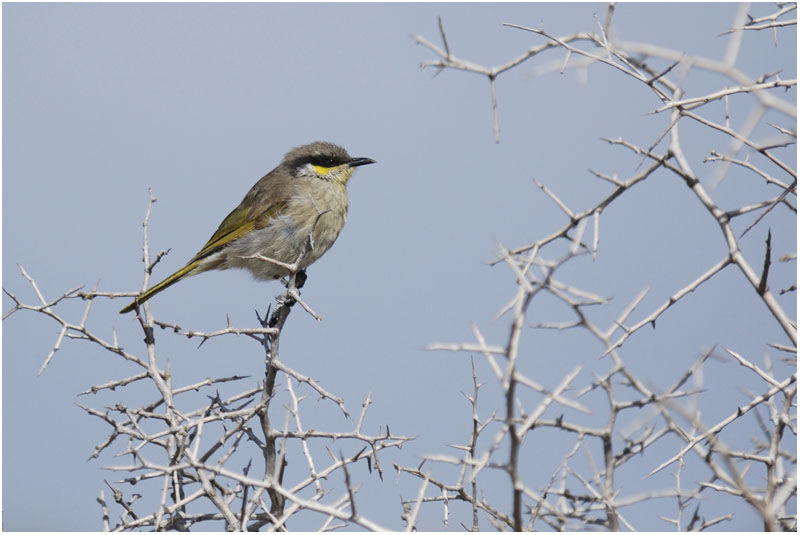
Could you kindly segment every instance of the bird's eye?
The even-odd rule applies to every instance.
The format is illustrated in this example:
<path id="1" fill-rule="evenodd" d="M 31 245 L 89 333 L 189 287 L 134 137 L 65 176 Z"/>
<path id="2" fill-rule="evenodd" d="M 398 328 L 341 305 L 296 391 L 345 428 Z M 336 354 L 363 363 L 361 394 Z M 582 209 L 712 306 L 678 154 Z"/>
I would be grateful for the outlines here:
<path id="1" fill-rule="evenodd" d="M 338 166 L 339 164 L 336 158 L 328 156 L 318 156 L 311 158 L 312 165 L 327 168 L 332 168 Z"/>

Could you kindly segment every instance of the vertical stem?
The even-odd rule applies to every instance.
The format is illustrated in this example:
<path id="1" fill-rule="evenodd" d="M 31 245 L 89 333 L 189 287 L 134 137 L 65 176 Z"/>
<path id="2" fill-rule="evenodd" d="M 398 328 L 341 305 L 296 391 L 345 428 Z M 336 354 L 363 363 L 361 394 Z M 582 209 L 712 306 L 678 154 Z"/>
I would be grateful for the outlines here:
<path id="1" fill-rule="evenodd" d="M 612 531 L 620 531 L 618 516 L 615 509 L 611 503 L 613 499 L 614 489 L 614 456 L 611 432 L 607 432 L 602 439 L 605 464 L 604 492 L 603 493 L 606 500 L 606 509 L 609 529 Z M 614 418 L 614 412 L 610 418 Z"/>
<path id="2" fill-rule="evenodd" d="M 274 359 L 278 358 L 280 332 L 273 335 L 268 335 L 267 366 L 266 365 L 264 388 L 262 394 L 261 403 L 262 409 L 258 412 L 265 440 L 265 447 L 263 451 L 265 463 L 265 478 L 279 483 L 281 478 L 279 474 L 280 468 L 276 467 L 277 452 L 276 447 L 277 438 L 271 431 L 271 426 L 269 416 L 269 405 L 273 395 L 278 368 L 274 364 Z M 285 502 L 285 498 L 272 488 L 267 489 L 271 503 L 270 512 L 276 517 L 282 516 Z M 278 324 L 274 325 L 279 329 L 283 327 L 283 323 L 288 315 L 288 308 L 278 307 L 270 320 L 270 324 L 279 311 L 285 310 Z"/>
<path id="3" fill-rule="evenodd" d="M 279 300 L 279 304 L 269 318 L 265 318 L 264 326 L 277 329 L 276 333 L 265 337 L 266 359 L 265 381 L 260 404 L 259 418 L 265 439 L 265 446 L 263 452 L 265 463 L 265 479 L 278 483 L 282 482 L 284 462 L 282 457 L 279 464 L 276 444 L 278 438 L 272 431 L 269 416 L 269 405 L 275 390 L 275 384 L 278 368 L 275 364 L 279 359 L 279 353 L 280 333 L 295 301 L 290 296 L 290 292 L 297 289 L 297 282 L 301 286 L 305 279 L 305 273 L 301 271 L 291 275 L 287 291 Z M 279 518 L 283 515 L 285 504 L 285 497 L 273 489 L 268 487 L 267 491 L 271 502 L 270 512 L 274 517 Z"/>
<path id="4" fill-rule="evenodd" d="M 516 382 L 516 360 L 519 348 L 519 342 L 525 319 L 525 313 L 534 294 L 531 288 L 527 288 L 519 297 L 515 309 L 515 315 L 507 349 L 508 363 L 508 384 L 506 388 L 506 421 L 510 442 L 509 462 L 507 468 L 512 481 L 513 497 L 513 529 L 518 532 L 523 530 L 522 511 L 522 502 L 523 486 L 518 473 L 520 438 L 517 434 L 514 422 L 514 405 Z M 525 283 L 524 278 L 519 284 Z"/>
<path id="5" fill-rule="evenodd" d="M 509 389 L 507 395 L 507 410 L 509 425 L 510 451 L 509 460 L 509 471 L 512 482 L 513 492 L 513 514 L 514 532 L 522 532 L 522 490 L 518 472 L 518 463 L 520 442 L 513 421 L 513 403 L 516 381 L 512 380 L 509 385 Z"/>

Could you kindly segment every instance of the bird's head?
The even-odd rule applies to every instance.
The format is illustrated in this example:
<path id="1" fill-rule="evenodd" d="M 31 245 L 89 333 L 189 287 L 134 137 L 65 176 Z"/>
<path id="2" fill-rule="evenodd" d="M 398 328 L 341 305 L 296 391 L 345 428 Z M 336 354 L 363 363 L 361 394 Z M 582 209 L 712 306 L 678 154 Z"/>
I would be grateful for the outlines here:
<path id="1" fill-rule="evenodd" d="M 293 176 L 308 176 L 338 182 L 344 186 L 352 175 L 356 167 L 369 164 L 376 163 L 373 159 L 361 157 L 353 158 L 341 147 L 328 142 L 316 142 L 297 147 L 288 152 L 284 158 L 283 163 Z"/>

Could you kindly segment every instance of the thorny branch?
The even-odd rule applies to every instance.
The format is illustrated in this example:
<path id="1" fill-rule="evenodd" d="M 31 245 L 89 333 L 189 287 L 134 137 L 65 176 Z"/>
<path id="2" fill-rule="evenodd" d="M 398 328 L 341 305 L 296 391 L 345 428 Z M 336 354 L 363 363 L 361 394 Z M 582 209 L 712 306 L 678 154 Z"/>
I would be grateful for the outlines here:
<path id="1" fill-rule="evenodd" d="M 176 324 L 155 319 L 148 302 L 137 309 L 137 320 L 145 335 L 144 357 L 122 348 L 114 331 L 111 341 L 98 336 L 90 325 L 90 312 L 97 299 L 130 297 L 132 292 L 103 292 L 73 289 L 54 299 L 46 299 L 33 278 L 20 266 L 40 303 L 32 306 L 5 289 L 14 306 L 4 317 L 26 309 L 56 320 L 60 332 L 42 367 L 42 372 L 67 340 L 84 340 L 124 359 L 136 368 L 130 375 L 88 387 L 81 395 L 117 392 L 147 381 L 155 385 L 156 396 L 135 406 L 118 400 L 104 410 L 79 405 L 87 414 L 108 424 L 109 434 L 96 445 L 90 459 L 112 451 L 129 462 L 104 467 L 108 470 L 125 474 L 122 479 L 107 483 L 121 512 L 116 520 L 101 490 L 99 501 L 104 529 L 116 531 L 140 529 L 185 530 L 202 526 L 222 526 L 227 530 L 285 530 L 288 520 L 302 514 L 317 514 L 320 524 L 328 527 L 333 520 L 375 531 L 385 528 L 355 510 L 358 484 L 348 476 L 337 501 L 331 502 L 329 495 L 336 492 L 333 475 L 362 460 L 381 473 L 380 452 L 388 448 L 400 448 L 410 438 L 389 433 L 369 434 L 362 430 L 371 396 L 366 401 L 356 427 L 350 430 L 307 429 L 303 422 L 303 398 L 296 393 L 308 389 L 321 399 L 333 402 L 346 420 L 349 416 L 343 399 L 327 391 L 318 381 L 288 366 L 279 353 L 280 334 L 294 304 L 300 302 L 309 313 L 315 314 L 300 298 L 299 288 L 306 276 L 294 266 L 285 292 L 276 298 L 276 307 L 254 328 L 225 327 L 212 332 L 185 330 Z M 175 384 L 180 378 L 161 365 L 155 326 L 168 335 L 205 342 L 222 336 L 243 335 L 257 342 L 264 354 L 265 378 L 255 387 L 244 387 L 225 396 L 211 389 L 243 383 L 247 376 L 212 377 L 182 386 Z M 152 193 L 143 225 L 145 284 L 162 254 L 150 263 L 147 226 L 155 199 Z M 70 321 L 58 306 L 76 298 L 87 302 L 79 322 Z M 287 471 L 287 451 L 302 450 L 310 471 Z M 327 463 L 320 454 L 320 447 L 334 441 L 344 454 Z M 273 422 L 277 402 L 286 396 L 291 400 L 280 426 Z M 259 463 L 264 471 L 260 477 L 250 474 Z M 136 500 L 148 492 L 150 500 Z M 147 510 L 153 498 L 158 506 Z M 353 514 L 342 513 L 347 506 Z M 232 467 L 241 461 L 243 468 Z"/>
<path id="2" fill-rule="evenodd" d="M 796 11 L 796 4 L 779 4 L 772 14 L 755 18 L 741 5 L 725 35 L 727 47 L 722 60 L 618 38 L 612 3 L 595 31 L 557 36 L 543 29 L 508 23 L 509 31 L 523 31 L 541 40 L 506 62 L 491 68 L 457 57 L 439 18 L 440 47 L 419 35 L 414 40 L 438 56 L 420 66 L 471 72 L 488 79 L 495 140 L 499 141 L 497 80 L 510 70 L 542 60 L 537 76 L 595 64 L 611 70 L 660 101 L 642 113 L 645 119 L 665 121 L 656 138 L 639 143 L 620 138 L 604 140 L 635 155 L 640 165 L 633 174 L 590 172 L 610 186 L 610 193 L 581 209 L 560 198 L 558 186 L 533 178 L 532 185 L 558 207 L 566 221 L 544 237 L 509 248 L 499 244 L 494 265 L 502 264 L 516 287 L 496 318 L 508 320 L 507 331 L 497 342 L 473 325 L 474 341 L 430 344 L 429 349 L 470 354 L 472 376 L 462 440 L 450 445 L 457 454 L 429 454 L 416 466 L 392 463 L 401 480 L 419 484 L 401 503 L 406 530 L 424 529 L 426 509 L 440 505 L 444 524 L 475 531 L 492 527 L 499 530 L 663 529 L 660 523 L 641 525 L 632 508 L 652 502 L 675 507 L 658 518 L 682 531 L 735 526 L 743 504 L 763 522 L 764 530 L 796 530 L 796 320 L 778 297 L 796 292 L 796 280 L 784 280 L 772 258 L 796 263 L 796 251 L 781 251 L 775 244 L 787 228 L 776 214 L 796 218 L 796 167 L 784 148 L 796 144 L 796 104 L 783 94 L 796 91 L 797 80 L 780 78 L 781 71 L 751 76 L 736 66 L 746 31 L 772 30 L 776 46 L 779 29 L 797 25 L 785 16 Z M 295 261 L 285 290 L 255 329 L 230 325 L 206 333 L 156 319 L 146 302 L 136 316 L 146 340 L 143 353 L 124 348 L 114 331 L 108 339 L 90 326 L 91 313 L 102 300 L 134 296 L 137 292 L 104 292 L 77 287 L 54 298 L 46 296 L 22 265 L 20 270 L 36 297 L 32 304 L 3 288 L 12 305 L 4 318 L 25 310 L 54 320 L 58 335 L 39 373 L 74 339 L 121 358 L 131 373 L 86 388 L 80 395 L 112 396 L 148 383 L 148 399 L 134 404 L 116 399 L 102 408 L 78 405 L 110 429 L 89 458 L 115 453 L 115 464 L 105 468 L 122 476 L 99 491 L 100 520 L 106 530 L 224 528 L 230 530 L 287 530 L 298 517 L 317 519 L 320 531 L 344 528 L 385 529 L 356 504 L 360 487 L 352 469 L 361 460 L 382 479 L 381 451 L 404 446 L 410 437 L 363 431 L 372 396 L 368 395 L 352 429 L 315 429 L 304 418 L 304 401 L 311 396 L 331 404 L 349 421 L 345 401 L 280 358 L 280 335 L 295 302 L 316 319 L 320 318 L 300 296 L 303 275 Z M 569 266 L 600 257 L 600 220 L 610 207 L 647 194 L 656 177 L 676 180 L 718 233 L 722 253 L 665 293 L 669 297 L 653 306 L 647 299 L 651 288 L 633 289 L 635 296 L 617 311 L 611 298 L 593 290 Z M 689 367 L 665 366 L 658 381 L 641 373 L 642 353 L 631 345 L 648 346 L 650 329 L 694 303 L 722 273 L 738 275 L 749 296 L 768 314 L 782 340 L 763 340 L 763 364 L 733 343 L 700 350 Z M 232 335 L 255 341 L 264 357 L 264 378 L 255 385 L 239 374 L 180 382 L 159 353 L 161 335 L 209 343 Z M 542 371 L 571 351 L 539 344 L 543 332 L 588 335 L 600 348 L 549 381 Z M 730 362 L 753 385 L 731 397 L 711 400 L 725 411 L 704 412 L 704 400 L 713 395 L 711 367 L 715 361 Z M 686 123 L 725 138 L 727 145 L 710 147 L 703 162 L 716 166 L 708 173 L 697 173 L 680 135 Z M 732 168 L 770 192 L 734 206 L 722 205 L 714 191 Z M 150 257 L 147 226 L 155 198 L 150 192 L 143 240 L 144 287 L 167 250 Z M 722 86 L 701 94 L 685 94 L 696 71 L 712 72 L 726 80 Z M 568 321 L 539 320 L 542 301 L 553 300 L 571 315 Z M 723 500 L 734 513 L 704 517 L 709 497 Z M 748 98 L 751 106 L 743 121 L 732 121 L 731 100 Z M 619 481 L 624 472 L 644 475 L 644 490 L 632 491 Z M 85 303 L 77 319 L 68 319 L 66 305 L 79 299 Z M 742 238 L 753 227 L 767 237 L 753 246 Z M 762 141 L 754 136 L 765 123 L 773 136 Z M 750 216 L 753 222 L 737 236 L 734 226 Z M 548 452 L 558 457 L 554 464 L 542 466 Z M 745 441 L 731 429 L 748 428 Z M 287 464 L 290 451 L 300 463 Z"/>
<path id="3" fill-rule="evenodd" d="M 747 503 L 763 521 L 765 530 L 796 530 L 796 377 L 794 356 L 782 372 L 773 369 L 767 352 L 764 367 L 726 346 L 727 355 L 764 384 L 761 392 L 746 394 L 744 401 L 731 405 L 729 414 L 708 425 L 700 416 L 700 401 L 707 395 L 703 379 L 709 360 L 726 358 L 714 349 L 703 351 L 688 370 L 676 370 L 673 386 L 660 391 L 638 376 L 622 351 L 627 340 L 646 337 L 642 328 L 675 311 L 688 295 L 703 293 L 709 282 L 733 266 L 785 335 L 787 344 L 765 340 L 765 347 L 796 355 L 796 323 L 769 288 L 776 285 L 796 292 L 796 281 L 772 281 L 773 236 L 788 229 L 771 221 L 763 247 L 747 252 L 733 228 L 735 218 L 762 211 L 748 229 L 761 225 L 771 212 L 785 208 L 796 218 L 796 170 L 777 151 L 796 142 L 796 105 L 778 94 L 797 87 L 796 79 L 784 80 L 774 73 L 752 78 L 736 67 L 744 30 L 776 29 L 797 24 L 781 17 L 796 10 L 796 4 L 781 4 L 773 15 L 755 18 L 742 5 L 733 20 L 723 61 L 619 39 L 613 24 L 613 2 L 597 32 L 556 36 L 544 30 L 508 23 L 504 26 L 527 31 L 545 40 L 498 67 L 486 67 L 455 56 L 440 19 L 439 28 L 444 50 L 419 35 L 413 38 L 439 58 L 422 62 L 421 66 L 472 72 L 490 80 L 495 138 L 500 139 L 494 86 L 499 75 L 525 62 L 533 62 L 560 49 L 566 55 L 533 70 L 540 75 L 595 63 L 609 67 L 652 93 L 661 103 L 647 118 L 668 114 L 667 123 L 655 142 L 644 145 L 620 139 L 605 141 L 630 150 L 649 166 L 627 179 L 592 170 L 593 175 L 611 184 L 612 193 L 586 209 L 574 209 L 549 186 L 534 178 L 535 183 L 568 220 L 554 232 L 528 244 L 501 250 L 493 265 L 506 264 L 517 291 L 496 316 L 509 315 L 510 331 L 504 341 L 491 342 L 473 325 L 474 341 L 430 344 L 427 349 L 468 353 L 482 360 L 495 382 L 479 379 L 473 357 L 473 393 L 467 397 L 471 411 L 466 443 L 454 445 L 462 455 L 433 454 L 426 456 L 427 469 L 395 466 L 399 474 L 420 480 L 420 494 L 403 502 L 409 529 L 420 506 L 442 505 L 447 526 L 455 502 L 467 503 L 469 514 L 461 524 L 465 529 L 523 529 L 586 530 L 593 525 L 615 531 L 622 529 L 662 529 L 660 524 L 635 525 L 623 510 L 657 499 L 673 498 L 678 514 L 659 517 L 679 530 L 703 530 L 735 521 L 736 513 L 708 518 L 702 517 L 703 501 L 711 493 Z M 727 253 L 701 274 L 694 273 L 660 305 L 632 320 L 650 288 L 644 288 L 607 327 L 598 323 L 598 308 L 609 306 L 610 300 L 558 276 L 563 267 L 590 253 L 597 258 L 600 219 L 610 204 L 623 202 L 631 188 L 646 189 L 652 176 L 666 174 L 678 179 L 716 224 Z M 543 294 L 557 299 L 575 316 L 572 321 L 528 323 L 535 329 L 587 332 L 602 345 L 607 369 L 587 381 L 580 368 L 568 373 L 554 388 L 538 385 L 536 398 L 525 388 L 534 383 L 525 370 L 546 365 L 559 355 L 543 354 L 521 328 Z M 713 147 L 704 162 L 721 162 L 708 185 L 693 170 L 678 132 L 687 121 L 730 137 L 728 147 Z M 714 199 L 714 190 L 733 164 L 778 192 L 726 210 Z M 657 488 L 631 495 L 615 479 L 621 467 L 636 463 L 643 475 L 674 467 L 673 488 Z M 537 471 L 522 462 L 556 440 L 547 430 L 559 431 L 566 446 L 561 468 L 539 480 Z M 687 96 L 681 85 L 694 70 L 707 70 L 729 78 L 732 83 L 707 94 Z M 734 95 L 752 97 L 755 107 L 739 129 L 730 126 L 728 99 Z M 779 137 L 762 143 L 751 136 L 768 110 L 789 121 L 773 126 Z M 753 428 L 750 444 L 727 445 L 725 438 L 735 423 Z M 727 120 L 723 125 L 704 114 L 712 103 L 724 103 Z M 498 492 L 493 472 L 506 473 L 510 479 L 507 493 Z M 461 467 L 457 481 L 440 474 L 437 464 Z M 587 404 L 591 408 L 590 423 L 577 412 Z M 589 463 L 578 463 L 576 453 L 584 451 Z M 782 261 L 796 261 L 796 252 L 782 255 Z M 663 151 L 656 149 L 665 138 L 669 147 Z M 591 223 L 591 239 L 583 239 Z M 569 389 L 583 379 L 586 386 Z"/>

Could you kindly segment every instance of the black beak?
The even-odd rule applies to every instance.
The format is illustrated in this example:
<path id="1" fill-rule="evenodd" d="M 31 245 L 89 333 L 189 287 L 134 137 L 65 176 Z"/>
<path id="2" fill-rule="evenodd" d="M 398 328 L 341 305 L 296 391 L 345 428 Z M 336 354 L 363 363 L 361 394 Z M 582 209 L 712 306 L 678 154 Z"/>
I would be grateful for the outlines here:
<path id="1" fill-rule="evenodd" d="M 350 160 L 347 164 L 351 167 L 355 167 L 363 165 L 372 164 L 377 162 L 371 158 L 357 157 L 359 158 L 354 158 Z"/>

